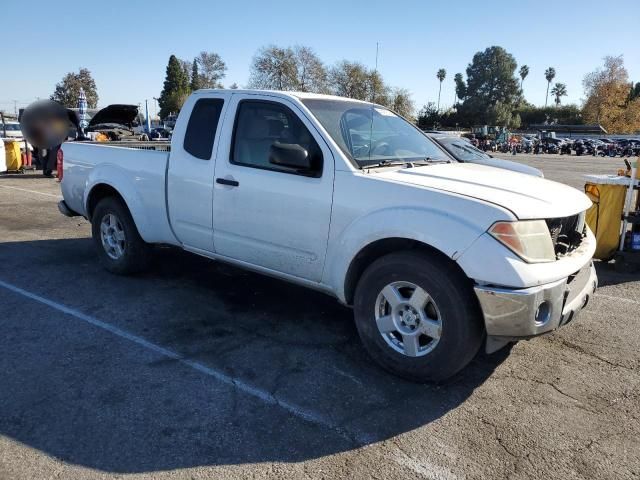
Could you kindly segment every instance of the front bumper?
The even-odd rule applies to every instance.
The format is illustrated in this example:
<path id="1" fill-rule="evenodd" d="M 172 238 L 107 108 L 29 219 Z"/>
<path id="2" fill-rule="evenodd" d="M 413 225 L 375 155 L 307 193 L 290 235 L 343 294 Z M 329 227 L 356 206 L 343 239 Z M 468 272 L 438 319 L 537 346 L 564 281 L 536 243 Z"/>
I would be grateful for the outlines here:
<path id="1" fill-rule="evenodd" d="M 484 315 L 487 338 L 487 352 L 492 352 L 511 341 L 528 338 L 550 332 L 572 321 L 587 304 L 597 287 L 597 276 L 593 263 L 590 262 L 579 271 L 565 279 L 549 284 L 523 289 L 498 288 L 483 286 L 476 286 L 475 291 Z"/>

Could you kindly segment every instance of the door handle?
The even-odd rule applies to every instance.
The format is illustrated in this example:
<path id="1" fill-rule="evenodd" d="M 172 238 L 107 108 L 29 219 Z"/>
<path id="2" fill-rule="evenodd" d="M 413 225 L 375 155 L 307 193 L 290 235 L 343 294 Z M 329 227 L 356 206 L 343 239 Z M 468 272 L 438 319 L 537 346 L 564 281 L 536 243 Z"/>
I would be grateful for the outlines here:
<path id="1" fill-rule="evenodd" d="M 239 186 L 239 182 L 235 180 L 223 178 L 217 178 L 216 181 L 216 183 L 235 187 Z"/>

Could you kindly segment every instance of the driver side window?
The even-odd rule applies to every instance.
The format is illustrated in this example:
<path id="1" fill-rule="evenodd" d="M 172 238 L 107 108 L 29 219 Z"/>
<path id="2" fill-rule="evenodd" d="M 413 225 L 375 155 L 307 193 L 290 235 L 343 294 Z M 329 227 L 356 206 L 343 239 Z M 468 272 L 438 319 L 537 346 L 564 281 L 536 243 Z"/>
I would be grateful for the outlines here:
<path id="1" fill-rule="evenodd" d="M 307 128 L 293 111 L 280 103 L 265 101 L 245 100 L 239 103 L 234 129 L 231 163 L 255 168 L 278 171 L 294 174 L 303 174 L 307 176 L 320 177 L 322 172 L 322 154 L 319 146 Z M 273 145 L 298 145 L 307 151 L 311 161 L 311 171 L 301 172 L 294 168 L 274 164 L 270 161 L 271 149 Z"/>

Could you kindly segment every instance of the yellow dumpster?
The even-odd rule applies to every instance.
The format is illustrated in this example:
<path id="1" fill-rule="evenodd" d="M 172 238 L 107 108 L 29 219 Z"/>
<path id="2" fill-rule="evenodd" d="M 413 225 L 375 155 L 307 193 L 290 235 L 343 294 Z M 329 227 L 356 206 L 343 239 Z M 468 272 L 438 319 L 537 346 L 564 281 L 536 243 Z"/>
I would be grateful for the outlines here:
<path id="1" fill-rule="evenodd" d="M 20 142 L 16 141 L 5 141 L 5 147 L 6 163 L 7 171 L 19 171 L 22 166 L 22 159 L 21 155 Z"/>
<path id="2" fill-rule="evenodd" d="M 594 204 L 586 211 L 586 222 L 595 235 L 597 244 L 594 257 L 603 260 L 608 260 L 612 258 L 619 246 L 622 218 L 627 187 L 629 179 L 625 177 L 606 175 L 588 175 L 584 191 Z"/>

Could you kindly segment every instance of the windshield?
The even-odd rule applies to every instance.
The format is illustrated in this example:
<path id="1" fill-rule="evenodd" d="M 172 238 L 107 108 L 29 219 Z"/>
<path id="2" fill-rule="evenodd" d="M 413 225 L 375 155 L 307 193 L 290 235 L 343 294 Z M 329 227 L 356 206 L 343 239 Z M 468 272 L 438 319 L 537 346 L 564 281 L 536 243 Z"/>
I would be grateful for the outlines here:
<path id="1" fill-rule="evenodd" d="M 464 162 L 491 158 L 488 154 L 478 149 L 468 142 L 456 137 L 443 137 L 436 140 L 450 153 L 457 159 Z"/>
<path id="2" fill-rule="evenodd" d="M 325 99 L 302 99 L 303 104 L 309 109 L 345 154 L 361 167 L 380 163 L 403 162 L 414 162 L 424 160 L 448 162 L 452 160 L 432 141 L 413 125 L 391 111 L 376 105 L 357 102 Z"/>

